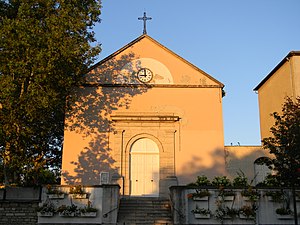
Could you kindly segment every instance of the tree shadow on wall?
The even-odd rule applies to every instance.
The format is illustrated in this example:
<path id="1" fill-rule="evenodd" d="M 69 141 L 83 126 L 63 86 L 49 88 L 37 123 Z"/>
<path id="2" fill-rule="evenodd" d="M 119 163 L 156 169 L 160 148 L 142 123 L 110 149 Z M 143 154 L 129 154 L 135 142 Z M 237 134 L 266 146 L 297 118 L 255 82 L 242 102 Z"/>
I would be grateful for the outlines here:
<path id="1" fill-rule="evenodd" d="M 135 95 L 140 95 L 146 92 L 149 88 L 147 85 L 137 82 L 136 75 L 136 71 L 142 67 L 138 59 L 134 65 L 130 62 L 137 57 L 131 53 L 120 58 L 111 58 L 105 61 L 98 66 L 96 65 L 85 77 L 85 82 L 81 87 L 75 88 L 71 98 L 73 103 L 66 117 L 65 129 L 69 132 L 80 134 L 82 140 L 89 140 L 88 146 L 81 150 L 78 159 L 69 162 L 74 166 L 74 171 L 63 171 L 62 173 L 65 184 L 82 184 L 86 185 L 99 184 L 101 172 L 108 172 L 111 174 L 118 174 L 118 168 L 116 165 L 116 160 L 112 154 L 112 149 L 110 145 L 110 137 L 114 130 L 110 116 L 114 111 L 129 109 L 132 99 Z M 65 148 L 68 142 L 77 140 L 65 140 Z M 72 151 L 72 149 L 63 148 L 63 151 Z M 76 150 L 75 154 L 80 151 Z"/>
<path id="2" fill-rule="evenodd" d="M 224 168 L 225 164 L 224 157 L 224 150 L 222 149 L 215 149 L 214 151 L 210 153 L 210 158 L 214 160 L 213 161 L 212 165 L 210 167 L 202 165 L 206 163 L 204 163 L 207 159 L 202 157 L 198 155 L 194 155 L 189 162 L 185 164 L 182 168 L 181 173 L 177 175 L 179 180 L 181 184 L 186 184 L 197 181 L 196 180 L 197 176 L 204 175 L 205 175 L 210 178 L 224 174 Z"/>
<path id="3" fill-rule="evenodd" d="M 242 157 L 239 157 L 233 152 L 224 151 L 224 149 L 217 149 L 211 153 L 210 157 L 212 157 L 213 161 L 212 165 L 208 167 L 201 166 L 206 159 L 194 156 L 183 168 L 181 174 L 178 174 L 178 178 L 182 184 L 186 184 L 197 181 L 197 176 L 205 175 L 211 179 L 216 176 L 225 175 L 231 178 L 235 177 L 239 171 L 243 171 L 247 177 L 251 180 L 255 178 L 254 169 L 254 163 L 256 159 L 267 155 L 262 149 L 258 147 L 259 148 L 255 149 Z"/>
<path id="4" fill-rule="evenodd" d="M 232 178 L 237 176 L 237 172 L 242 170 L 244 174 L 248 177 L 250 181 L 254 180 L 257 175 L 254 169 L 256 160 L 262 157 L 270 157 L 269 153 L 260 146 L 258 146 L 254 148 L 251 148 L 252 150 L 245 154 L 241 157 L 234 151 L 227 150 L 225 153 L 226 155 L 226 168 L 228 175 L 228 176 Z M 243 152 L 243 146 L 239 147 L 240 146 L 236 146 L 237 150 Z"/>

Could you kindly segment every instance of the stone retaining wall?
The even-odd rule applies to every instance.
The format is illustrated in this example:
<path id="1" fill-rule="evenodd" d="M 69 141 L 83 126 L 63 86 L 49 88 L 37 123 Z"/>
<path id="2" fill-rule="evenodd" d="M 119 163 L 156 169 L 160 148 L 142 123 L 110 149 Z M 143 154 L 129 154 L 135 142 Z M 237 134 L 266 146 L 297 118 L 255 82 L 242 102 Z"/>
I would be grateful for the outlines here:
<path id="1" fill-rule="evenodd" d="M 36 209 L 38 205 L 38 202 L 6 202 L 1 201 L 0 204 L 0 224 L 3 225 L 11 225 L 9 224 L 18 225 L 36 225 L 38 220 L 37 216 Z"/>
<path id="2" fill-rule="evenodd" d="M 75 224 L 116 224 L 118 210 L 119 192 L 120 187 L 117 185 L 99 185 L 97 186 L 87 186 L 83 188 L 89 193 L 89 198 L 82 200 L 71 199 L 68 193 L 64 200 L 57 200 L 53 201 L 55 205 L 59 206 L 59 205 L 68 203 L 69 205 L 70 199 L 75 204 L 80 205 L 82 201 L 85 205 L 90 200 L 98 210 L 98 214 L 97 218 L 86 219 L 84 218 L 63 218 L 56 215 L 50 218 L 44 218 L 37 215 L 37 207 L 49 199 L 45 187 L 7 187 L 4 189 L 0 189 L 0 225 L 23 225 L 52 224 Z M 69 190 L 69 186 L 55 186 L 67 192 Z"/>
<path id="3" fill-rule="evenodd" d="M 233 188 L 223 189 L 222 190 L 210 187 L 200 187 L 174 186 L 170 188 L 171 194 L 170 194 L 172 206 L 174 224 L 183 225 L 203 224 L 208 225 L 226 224 L 237 225 L 252 225 L 256 224 L 263 225 L 290 225 L 295 224 L 295 218 L 293 214 L 298 215 L 297 220 L 300 221 L 300 191 L 298 188 L 295 193 L 290 189 L 282 188 L 270 188 L 266 189 L 262 188 L 253 188 L 237 189 Z M 286 209 L 290 210 L 287 215 L 277 214 L 277 209 Z M 248 211 L 248 216 L 244 215 L 246 208 Z M 205 193 L 205 196 L 199 197 L 201 193 Z M 248 193 L 252 193 L 250 198 Z M 296 207 L 294 209 L 294 202 Z"/>
<path id="4" fill-rule="evenodd" d="M 11 225 L 9 224 L 18 225 L 36 225 L 38 220 L 37 216 L 36 209 L 40 200 L 41 188 L 25 187 L 8 187 L 4 189 L 0 189 L 0 225 Z"/>

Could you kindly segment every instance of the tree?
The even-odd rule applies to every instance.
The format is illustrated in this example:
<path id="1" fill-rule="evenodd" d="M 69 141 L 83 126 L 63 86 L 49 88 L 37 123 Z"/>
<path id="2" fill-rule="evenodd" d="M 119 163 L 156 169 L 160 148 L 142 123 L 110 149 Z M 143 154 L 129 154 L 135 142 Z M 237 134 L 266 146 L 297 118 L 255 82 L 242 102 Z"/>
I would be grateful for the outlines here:
<path id="1" fill-rule="evenodd" d="M 64 117 L 65 111 L 72 104 L 66 104 L 66 99 L 68 95 L 68 102 L 72 101 L 71 91 L 73 87 L 80 84 L 82 76 L 93 62 L 100 51 L 99 45 L 92 47 L 91 43 L 96 41 L 92 29 L 96 22 L 100 22 L 101 4 L 100 0 L 72 0 L 68 1 L 60 0 L 31 0 L 27 1 L 17 0 L 6 1 L 1 0 L 0 5 L 0 123 L 0 163 L 3 170 L 3 176 L 6 184 L 10 183 L 25 184 L 40 184 L 45 177 L 49 177 L 49 171 L 56 171 L 60 168 L 61 160 L 61 148 L 63 141 Z"/>
<path id="2" fill-rule="evenodd" d="M 300 186 L 300 179 L 299 175 L 300 163 L 300 97 L 297 97 L 294 102 L 291 98 L 286 98 L 284 105 L 283 103 L 282 114 L 275 112 L 271 115 L 275 118 L 275 123 L 270 130 L 273 136 L 262 139 L 263 148 L 268 150 L 272 154 L 275 156 L 275 157 L 265 162 L 268 166 L 276 172 L 277 179 L 282 185 L 287 186 L 291 186 L 293 185 Z"/>

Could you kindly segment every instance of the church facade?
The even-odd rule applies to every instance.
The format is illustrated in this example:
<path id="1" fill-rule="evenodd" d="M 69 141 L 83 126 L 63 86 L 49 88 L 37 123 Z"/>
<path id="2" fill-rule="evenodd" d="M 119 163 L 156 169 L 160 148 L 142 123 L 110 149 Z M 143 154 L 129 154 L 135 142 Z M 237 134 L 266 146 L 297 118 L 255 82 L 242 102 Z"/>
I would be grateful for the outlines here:
<path id="1" fill-rule="evenodd" d="M 194 182 L 197 175 L 205 174 L 209 177 L 225 174 L 224 145 L 222 110 L 223 84 L 162 45 L 146 34 L 144 34 L 95 65 L 91 69 L 86 75 L 84 84 L 74 90 L 75 101 L 72 111 L 66 116 L 63 153 L 62 172 L 62 184 L 72 184 L 95 185 L 102 183 L 120 183 L 122 194 L 134 196 L 162 196 L 167 195 L 169 186 Z"/>

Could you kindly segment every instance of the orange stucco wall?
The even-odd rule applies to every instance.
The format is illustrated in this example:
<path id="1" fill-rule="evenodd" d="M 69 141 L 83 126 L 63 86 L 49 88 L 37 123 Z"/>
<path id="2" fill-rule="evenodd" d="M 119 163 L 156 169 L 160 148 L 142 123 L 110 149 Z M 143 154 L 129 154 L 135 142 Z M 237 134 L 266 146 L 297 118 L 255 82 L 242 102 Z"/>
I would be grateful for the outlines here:
<path id="1" fill-rule="evenodd" d="M 204 173 L 210 176 L 224 173 L 224 160 L 217 161 L 215 156 L 216 152 L 223 152 L 223 132 L 222 109 L 222 103 L 219 90 L 215 88 L 174 88 L 169 89 L 159 88 L 153 88 L 153 89 L 133 99 L 130 110 L 135 111 L 148 112 L 152 111 L 167 112 L 171 112 L 179 115 L 181 119 L 179 122 L 176 133 L 175 153 L 176 167 L 176 173 L 181 183 L 191 182 L 199 173 Z"/>
<path id="2" fill-rule="evenodd" d="M 261 137 L 262 139 L 271 136 L 270 129 L 274 123 L 274 119 L 270 115 L 271 113 L 276 112 L 281 112 L 284 100 L 287 96 L 291 97 L 300 96 L 300 56 L 293 56 L 287 61 L 261 86 L 258 91 L 260 117 Z"/>
<path id="3" fill-rule="evenodd" d="M 130 104 L 127 103 L 123 105 L 121 100 L 117 103 L 124 106 L 114 109 L 112 113 L 120 112 L 141 113 L 146 112 L 173 113 L 181 118 L 176 128 L 175 158 L 176 162 L 176 174 L 180 179 L 181 182 L 191 182 L 199 173 L 204 173 L 210 176 L 224 173 L 223 138 L 222 105 L 220 93 L 218 89 L 214 88 L 209 89 L 185 88 L 154 88 L 144 93 L 136 96 L 130 100 Z M 95 139 L 99 138 L 102 134 L 104 140 L 108 138 L 105 131 L 114 129 L 105 125 L 106 122 L 94 121 L 93 117 L 89 119 L 76 118 L 70 126 L 75 130 L 66 130 L 63 157 L 63 170 L 71 172 L 75 170 L 76 166 L 73 162 L 77 162 L 81 153 L 90 150 L 94 152 Z M 88 106 L 88 112 L 100 113 L 99 119 L 104 120 L 109 120 L 109 116 L 104 113 L 101 116 L 101 105 L 109 102 L 100 101 L 98 106 L 92 109 Z M 113 162 L 118 160 L 115 156 L 114 149 L 111 149 L 109 154 Z M 102 148 L 107 148 L 105 140 L 96 144 Z M 81 116 L 92 117 L 85 112 Z M 108 106 L 107 112 L 113 110 Z M 105 92 L 109 92 L 108 88 L 104 88 Z M 76 122 L 84 124 L 77 125 Z"/>
<path id="4" fill-rule="evenodd" d="M 300 96 L 300 56 L 297 55 L 292 58 L 293 62 L 293 77 L 294 95 L 296 96 Z"/>
<path id="5" fill-rule="evenodd" d="M 66 120 L 65 139 L 64 143 L 62 168 L 63 174 L 62 183 L 78 183 L 97 184 L 101 170 L 128 176 L 129 164 L 126 147 L 135 135 L 144 135 L 156 137 L 160 144 L 160 151 L 169 151 L 169 158 L 164 155 L 160 162 L 162 174 L 166 176 L 174 175 L 178 178 L 179 184 L 183 184 L 195 181 L 197 175 L 205 174 L 211 177 L 225 173 L 223 124 L 222 113 L 222 89 L 223 85 L 204 72 L 187 62 L 154 41 L 150 38 L 146 37 L 118 52 L 100 65 L 94 68 L 87 77 L 90 84 L 76 90 L 78 100 L 74 105 L 73 111 L 69 113 Z M 139 66 L 150 68 L 155 76 L 148 86 L 137 81 L 135 75 Z M 154 115 L 158 118 L 165 114 L 178 116 L 179 120 L 170 122 L 163 121 L 143 122 L 143 115 Z M 118 123 L 112 120 L 112 115 L 116 115 L 122 113 L 128 117 L 132 115 L 138 115 L 142 118 L 141 122 L 131 122 L 129 118 L 123 123 Z"/>

